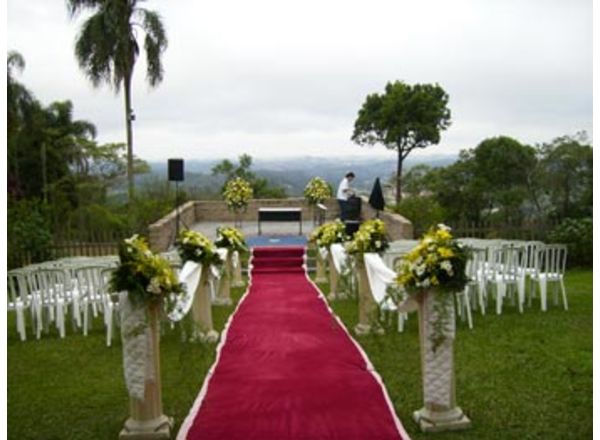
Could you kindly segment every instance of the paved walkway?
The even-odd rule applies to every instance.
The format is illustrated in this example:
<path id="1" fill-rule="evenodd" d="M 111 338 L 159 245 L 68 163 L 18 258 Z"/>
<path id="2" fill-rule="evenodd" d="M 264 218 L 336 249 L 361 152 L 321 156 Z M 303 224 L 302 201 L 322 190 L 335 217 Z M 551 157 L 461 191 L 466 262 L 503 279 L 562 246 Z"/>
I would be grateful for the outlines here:
<path id="1" fill-rule="evenodd" d="M 267 237 L 288 236 L 299 235 L 299 226 L 298 222 L 264 222 L 261 224 L 262 236 Z M 192 225 L 186 225 L 191 229 L 201 233 L 205 235 L 213 241 L 216 237 L 216 230 L 218 226 L 234 226 L 234 222 L 221 222 L 209 221 L 196 223 Z M 258 236 L 258 221 L 243 221 L 241 230 L 247 238 Z M 302 222 L 302 235 L 307 237 L 315 227 L 312 220 Z"/>

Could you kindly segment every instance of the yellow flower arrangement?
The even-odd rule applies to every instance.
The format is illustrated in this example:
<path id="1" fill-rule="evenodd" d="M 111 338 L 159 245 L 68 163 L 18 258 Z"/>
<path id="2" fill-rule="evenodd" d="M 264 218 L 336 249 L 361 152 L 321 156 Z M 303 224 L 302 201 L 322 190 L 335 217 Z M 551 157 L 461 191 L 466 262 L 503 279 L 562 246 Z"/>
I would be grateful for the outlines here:
<path id="1" fill-rule="evenodd" d="M 238 211 L 245 209 L 249 201 L 253 196 L 253 191 L 249 182 L 240 177 L 236 177 L 228 181 L 224 187 L 223 194 L 224 199 L 231 210 Z"/>
<path id="2" fill-rule="evenodd" d="M 129 291 L 130 298 L 133 302 L 164 301 L 168 307 L 174 303 L 179 295 L 183 294 L 183 286 L 169 264 L 167 260 L 151 252 L 145 240 L 137 234 L 124 240 L 119 249 L 120 264 L 113 274 L 109 282 L 109 290 L 113 292 Z"/>
<path id="3" fill-rule="evenodd" d="M 310 241 L 316 243 L 320 247 L 328 247 L 335 243 L 341 243 L 346 241 L 350 238 L 346 233 L 346 231 L 344 223 L 338 219 L 334 221 L 323 224 L 312 232 L 309 238 Z"/>
<path id="4" fill-rule="evenodd" d="M 377 253 L 385 251 L 389 246 L 385 228 L 385 223 L 379 219 L 372 219 L 361 224 L 358 231 L 354 235 L 353 240 L 347 244 L 346 249 L 349 254 L 364 253 Z"/>
<path id="5" fill-rule="evenodd" d="M 429 230 L 423 237 L 418 245 L 410 251 L 402 261 L 397 280 L 410 293 L 415 293 L 432 288 L 452 292 L 462 290 L 468 281 L 465 272 L 465 268 L 468 255 L 467 250 L 454 240 L 448 227 L 442 224 Z"/>
<path id="6" fill-rule="evenodd" d="M 319 177 L 314 177 L 309 181 L 304 190 L 304 196 L 307 200 L 310 205 L 315 205 L 322 202 L 327 199 L 331 197 L 332 193 L 331 188 L 327 182 L 323 178 Z"/>
<path id="7" fill-rule="evenodd" d="M 198 232 L 190 230 L 183 230 L 179 235 L 175 242 L 175 245 L 181 258 L 184 262 L 189 261 L 193 261 L 205 265 L 218 265 L 222 264 L 221 258 L 217 251 L 217 248 L 211 240 L 202 234 Z"/>
<path id="8" fill-rule="evenodd" d="M 245 252 L 248 250 L 243 233 L 239 230 L 235 228 L 231 227 L 217 227 L 217 238 L 214 244 L 218 247 L 227 248 L 231 250 L 241 252 Z"/>

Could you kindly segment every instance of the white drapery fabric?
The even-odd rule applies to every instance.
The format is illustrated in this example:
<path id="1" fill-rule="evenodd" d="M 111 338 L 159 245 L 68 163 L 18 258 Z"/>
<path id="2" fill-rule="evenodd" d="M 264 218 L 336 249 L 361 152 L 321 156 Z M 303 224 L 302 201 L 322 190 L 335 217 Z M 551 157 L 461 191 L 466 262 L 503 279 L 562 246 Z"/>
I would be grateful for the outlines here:
<path id="1" fill-rule="evenodd" d="M 324 261 L 326 260 L 328 255 L 328 251 L 327 247 L 318 247 L 318 251 L 322 260 Z"/>
<path id="2" fill-rule="evenodd" d="M 389 310 L 395 310 L 396 306 L 389 297 L 386 298 L 387 287 L 395 283 L 396 273 L 392 270 L 388 268 L 380 256 L 376 253 L 364 253 L 364 261 L 371 292 L 376 302 Z"/>
<path id="3" fill-rule="evenodd" d="M 179 273 L 179 281 L 184 284 L 185 293 L 177 302 L 174 308 L 168 315 L 169 320 L 176 322 L 181 320 L 190 310 L 192 306 L 194 297 L 202 272 L 202 265 L 192 261 L 187 261 Z"/>
<path id="4" fill-rule="evenodd" d="M 147 321 L 146 308 L 144 304 L 133 304 L 130 299 L 128 291 L 119 293 L 119 300 L 121 316 L 121 332 L 123 347 L 123 363 L 125 380 L 129 395 L 140 400 L 144 400 L 145 381 L 155 381 L 155 377 L 152 359 L 152 345 L 150 332 L 150 328 Z"/>
<path id="5" fill-rule="evenodd" d="M 346 253 L 345 249 L 342 244 L 336 243 L 331 245 L 330 249 L 332 256 L 335 268 L 338 273 L 342 273 L 342 270 L 347 264 L 348 257 Z"/>

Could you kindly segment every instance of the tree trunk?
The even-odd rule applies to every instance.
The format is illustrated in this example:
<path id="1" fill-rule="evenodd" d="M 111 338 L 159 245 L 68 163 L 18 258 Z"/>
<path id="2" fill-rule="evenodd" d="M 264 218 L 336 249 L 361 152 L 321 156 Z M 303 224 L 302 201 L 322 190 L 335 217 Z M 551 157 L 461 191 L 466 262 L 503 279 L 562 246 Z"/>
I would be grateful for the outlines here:
<path id="1" fill-rule="evenodd" d="M 399 205 L 402 199 L 402 184 L 401 186 L 402 172 L 403 161 L 404 159 L 401 151 L 399 148 L 398 153 L 397 169 L 396 192 L 396 205 Z"/>
<path id="2" fill-rule="evenodd" d="M 133 201 L 134 193 L 133 150 L 132 121 L 132 117 L 133 113 L 131 107 L 131 82 L 132 72 L 129 72 L 124 79 L 125 111 L 126 119 L 127 143 L 127 170 L 128 192 L 128 199 L 130 205 Z"/>

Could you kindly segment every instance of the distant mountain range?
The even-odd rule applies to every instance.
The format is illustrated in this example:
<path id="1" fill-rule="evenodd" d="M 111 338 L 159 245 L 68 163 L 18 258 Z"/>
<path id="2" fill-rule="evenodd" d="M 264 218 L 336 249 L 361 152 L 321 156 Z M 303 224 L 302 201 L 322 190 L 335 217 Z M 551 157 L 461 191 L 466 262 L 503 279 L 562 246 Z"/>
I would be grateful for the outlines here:
<path id="1" fill-rule="evenodd" d="M 335 158 L 295 157 L 282 159 L 253 159 L 251 170 L 257 175 L 266 178 L 274 185 L 284 187 L 290 196 L 301 196 L 304 188 L 309 179 L 315 176 L 320 176 L 330 183 L 334 189 L 347 171 L 353 171 L 357 177 L 353 185 L 359 190 L 366 192 L 370 191 L 376 178 L 380 178 L 382 183 L 387 181 L 396 170 L 396 160 L 378 159 L 366 160 L 362 158 L 340 160 Z M 218 193 L 223 183 L 223 176 L 212 176 L 211 169 L 222 160 L 187 160 L 185 164 L 185 180 L 180 185 L 187 190 L 197 190 L 207 193 Z M 458 160 L 456 155 L 414 158 L 407 158 L 404 165 L 404 171 L 417 164 L 425 164 L 435 167 L 446 166 Z M 155 180 L 168 178 L 167 161 L 162 162 L 150 162 L 151 172 L 137 179 L 142 186 L 147 179 Z"/>

